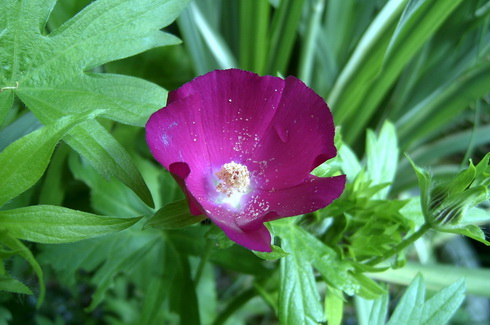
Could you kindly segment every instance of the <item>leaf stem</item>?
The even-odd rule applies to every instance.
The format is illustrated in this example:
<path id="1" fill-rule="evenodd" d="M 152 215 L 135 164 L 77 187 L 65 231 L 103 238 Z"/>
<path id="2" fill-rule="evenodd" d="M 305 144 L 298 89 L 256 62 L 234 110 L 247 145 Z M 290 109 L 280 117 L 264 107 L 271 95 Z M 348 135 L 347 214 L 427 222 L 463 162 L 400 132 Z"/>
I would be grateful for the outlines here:
<path id="1" fill-rule="evenodd" d="M 405 239 L 396 246 L 386 252 L 381 256 L 373 258 L 366 263 L 367 265 L 374 266 L 387 259 L 397 254 L 412 244 L 426 233 L 432 228 L 430 224 L 426 222 L 415 232 L 407 238 Z"/>

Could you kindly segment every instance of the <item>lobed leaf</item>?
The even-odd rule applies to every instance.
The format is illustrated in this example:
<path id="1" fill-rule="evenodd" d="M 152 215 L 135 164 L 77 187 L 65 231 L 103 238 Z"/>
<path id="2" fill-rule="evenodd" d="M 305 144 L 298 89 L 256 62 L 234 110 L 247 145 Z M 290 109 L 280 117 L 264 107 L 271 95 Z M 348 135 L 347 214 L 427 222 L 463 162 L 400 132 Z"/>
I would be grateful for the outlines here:
<path id="1" fill-rule="evenodd" d="M 12 103 L 14 94 L 20 98 L 43 124 L 52 124 L 67 114 L 79 113 L 96 109 L 105 109 L 105 117 L 124 123 L 142 126 L 150 114 L 165 104 L 166 90 L 143 80 L 125 76 L 91 73 L 89 71 L 107 62 L 131 56 L 154 47 L 178 43 L 178 39 L 159 30 L 173 21 L 189 1 L 183 0 L 102 0 L 93 2 L 74 17 L 50 34 L 45 35 L 44 27 L 56 0 L 27 0 L 20 2 L 8 1 L 0 11 L 5 14 L 1 16 L 0 50 L 0 113 L 1 123 Z M 106 177 L 116 176 L 132 189 L 149 205 L 153 205 L 148 189 L 125 152 L 110 135 L 93 124 L 85 124 L 70 134 L 66 142 L 86 158 Z"/>

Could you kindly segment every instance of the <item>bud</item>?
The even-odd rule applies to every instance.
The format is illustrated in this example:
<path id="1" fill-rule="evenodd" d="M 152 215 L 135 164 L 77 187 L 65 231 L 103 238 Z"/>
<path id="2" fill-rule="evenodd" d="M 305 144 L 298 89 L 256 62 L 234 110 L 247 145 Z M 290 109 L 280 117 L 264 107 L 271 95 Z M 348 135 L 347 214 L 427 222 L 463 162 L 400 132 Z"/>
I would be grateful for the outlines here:
<path id="1" fill-rule="evenodd" d="M 469 167 L 459 173 L 452 179 L 448 181 L 437 181 L 425 170 L 412 163 L 415 171 L 418 177 L 421 188 L 421 199 L 422 209 L 425 220 L 435 228 L 441 231 L 460 228 L 465 226 L 464 218 L 467 210 L 489 199 L 488 185 L 490 180 L 490 176 L 488 163 L 490 158 L 488 153 L 476 167 L 471 161 Z"/>

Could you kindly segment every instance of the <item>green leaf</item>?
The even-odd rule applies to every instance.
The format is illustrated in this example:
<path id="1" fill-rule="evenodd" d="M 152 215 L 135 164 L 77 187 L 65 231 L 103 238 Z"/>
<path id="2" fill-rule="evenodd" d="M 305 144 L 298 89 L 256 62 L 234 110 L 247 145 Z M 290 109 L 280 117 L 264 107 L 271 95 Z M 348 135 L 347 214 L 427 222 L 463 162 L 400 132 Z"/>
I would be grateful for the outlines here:
<path id="1" fill-rule="evenodd" d="M 294 257 L 304 259 L 307 264 L 310 264 L 321 273 L 325 281 L 334 288 L 345 292 L 351 296 L 360 290 L 359 285 L 349 272 L 353 267 L 345 261 L 342 261 L 336 252 L 304 229 L 294 224 L 295 218 L 288 218 L 274 221 L 270 223 L 272 226 L 274 234 L 280 237 L 287 245 L 282 245 L 284 250 L 291 255 L 301 255 Z M 300 266 L 303 268 L 307 266 Z"/>
<path id="2" fill-rule="evenodd" d="M 44 27 L 56 0 L 25 0 L 21 5 L 16 2 L 2 2 L 0 10 L 7 18 L 2 21 L 3 29 L 0 38 L 0 88 L 19 86 L 15 89 L 5 90 L 0 96 L 0 117 L 5 116 L 6 102 L 11 103 L 4 93 L 14 92 L 43 124 L 50 124 L 67 114 L 78 113 L 96 108 L 105 109 L 104 117 L 124 123 L 143 126 L 150 114 L 165 104 L 166 90 L 141 79 L 125 76 L 87 72 L 107 62 L 131 56 L 151 48 L 178 43 L 177 38 L 159 30 L 173 21 L 189 1 L 183 0 L 103 0 L 93 2 L 73 18 L 51 33 L 45 36 Z M 124 149 L 109 141 L 110 135 L 105 134 L 99 139 L 101 131 L 93 132 L 94 126 L 88 123 L 76 132 L 72 132 L 68 143 L 88 159 L 104 175 L 116 176 L 136 192 L 147 204 L 152 205 L 147 188 L 132 164 L 121 153 Z M 98 150 L 90 151 L 94 145 Z"/>
<path id="3" fill-rule="evenodd" d="M 290 254 L 286 252 L 280 247 L 275 245 L 271 245 L 272 249 L 272 252 L 266 253 L 265 252 L 253 251 L 254 254 L 260 258 L 266 260 L 274 260 L 279 259 L 285 257 Z"/>
<path id="4" fill-rule="evenodd" d="M 215 241 L 217 247 L 221 249 L 225 249 L 231 247 L 236 244 L 224 233 L 224 231 L 223 230 L 215 225 L 212 225 L 210 230 L 206 232 L 205 237 L 214 241 Z"/>
<path id="5" fill-rule="evenodd" d="M 0 170 L 0 206 L 20 194 L 34 185 L 43 174 L 47 167 L 54 149 L 56 145 L 66 132 L 79 123 L 85 120 L 94 118 L 103 112 L 100 109 L 87 114 L 74 115 L 61 118 L 55 122 L 25 136 L 11 144 L 0 153 L 0 164 L 2 167 Z"/>
<path id="6" fill-rule="evenodd" d="M 87 184 L 90 188 L 90 199 L 92 208 L 98 213 L 104 215 L 111 215 L 121 217 L 132 217 L 141 215 L 145 216 L 153 214 L 153 210 L 140 200 L 138 196 L 122 183 L 116 179 L 108 181 L 101 176 L 86 160 L 73 153 L 68 160 L 69 166 L 75 178 Z"/>
<path id="7" fill-rule="evenodd" d="M 358 282 L 352 277 L 349 271 L 353 268 L 348 263 L 341 260 L 335 251 L 321 242 L 315 237 L 302 228 L 296 225 L 294 217 L 271 222 L 274 234 L 280 237 L 283 249 L 290 254 L 281 259 L 281 284 L 279 296 L 279 316 L 282 324 L 315 324 L 323 319 L 319 299 L 319 295 L 313 276 L 313 268 L 319 271 L 329 286 L 336 290 L 343 291 L 350 295 L 360 290 Z"/>
<path id="8" fill-rule="evenodd" d="M 463 235 L 478 241 L 488 246 L 490 246 L 490 242 L 485 239 L 485 234 L 478 226 L 474 225 L 466 225 L 465 227 L 461 228 L 446 228 L 442 227 L 437 229 L 440 231 L 452 233 Z"/>
<path id="9" fill-rule="evenodd" d="M 281 280 L 279 292 L 279 317 L 280 323 L 285 325 L 296 324 L 315 325 L 322 321 L 324 317 L 319 294 L 317 289 L 312 267 L 302 255 L 293 253 L 281 259 L 280 270 L 280 274 Z"/>
<path id="10" fill-rule="evenodd" d="M 482 97 L 488 94 L 488 84 L 490 84 L 490 63 L 487 61 L 471 67 L 467 70 L 442 84 L 425 98 L 411 108 L 396 122 L 401 146 L 405 147 L 425 136 L 427 136 L 454 120 L 469 104 Z"/>
<path id="11" fill-rule="evenodd" d="M 291 55 L 293 46 L 301 16 L 304 3 L 304 0 L 284 0 L 279 2 L 279 7 L 275 13 L 272 21 L 271 30 L 271 37 L 266 72 L 273 75 L 284 74 Z"/>
<path id="12" fill-rule="evenodd" d="M 410 20 L 413 19 L 419 8 L 423 3 L 427 4 L 428 2 L 424 0 L 409 0 L 404 10 L 397 26 L 393 35 L 387 51 L 388 56 L 391 52 L 395 42 L 399 42 L 402 38 L 400 34 L 407 31 L 407 26 L 409 26 Z"/>
<path id="13" fill-rule="evenodd" d="M 141 217 L 131 218 L 120 218 L 101 216 L 57 206 L 38 205 L 10 210 L 0 211 L 0 223 L 3 228 L 7 229 L 10 235 L 17 238 L 42 243 L 66 243 L 104 235 L 123 230 L 129 227 L 138 221 Z"/>
<path id="14" fill-rule="evenodd" d="M 262 74 L 264 73 L 267 56 L 268 34 L 271 6 L 268 1 L 241 1 L 239 9 L 239 29 L 240 33 L 239 42 L 239 50 L 240 68 Z M 249 19 L 254 15 L 255 19 Z"/>
<path id="15" fill-rule="evenodd" d="M 27 100 L 31 104 L 30 100 L 34 99 L 53 109 L 65 112 L 72 109 L 78 110 L 95 107 L 108 109 L 107 116 L 133 124 L 141 124 L 150 113 L 161 106 L 166 93 L 156 86 L 142 80 L 124 76 L 84 73 L 102 64 L 133 55 L 158 46 L 175 44 L 179 41 L 175 37 L 160 31 L 161 28 L 171 23 L 188 2 L 177 0 L 147 0 L 143 1 L 129 0 L 101 1 L 93 2 L 73 18 L 47 36 L 44 35 L 44 26 L 55 1 L 45 0 L 40 4 L 36 1 L 28 0 L 21 6 L 17 6 L 10 2 L 5 4 L 2 9 L 9 17 L 0 39 L 0 46 L 3 50 L 0 55 L 1 66 L 5 73 L 0 78 L 0 85 L 13 85 L 18 81 L 19 87 L 13 91 L 23 100 Z M 46 109 L 35 104 L 28 107 L 38 115 L 46 115 L 39 109 Z"/>
<path id="16" fill-rule="evenodd" d="M 407 0 L 392 0 L 386 2 L 383 8 L 369 26 L 352 53 L 349 60 L 345 65 L 335 83 L 327 101 L 332 107 L 337 123 L 345 126 L 344 122 L 354 114 L 356 118 L 363 112 L 356 108 L 363 103 L 363 98 L 367 91 L 372 80 L 375 79 L 381 68 L 385 51 L 389 41 L 391 32 L 393 31 L 395 22 L 401 13 Z M 345 94 L 357 93 L 357 96 L 349 96 Z M 346 142 L 351 144 L 350 135 Z M 354 130 L 349 128 L 350 133 Z"/>
<path id="17" fill-rule="evenodd" d="M 358 295 L 366 299 L 376 299 L 382 295 L 386 294 L 386 290 L 379 286 L 376 282 L 371 279 L 360 273 L 354 273 L 352 274 L 353 278 L 357 280 L 360 286 L 360 291 L 359 289 Z"/>
<path id="18" fill-rule="evenodd" d="M 427 301 L 424 305 L 421 318 L 424 324 L 432 325 L 447 324 L 464 300 L 465 284 L 464 280 L 460 278 L 460 280 L 445 288 L 438 292 Z"/>
<path id="19" fill-rule="evenodd" d="M 75 127 L 65 136 L 64 141 L 90 162 L 91 165 L 104 177 L 109 180 L 111 177 L 115 176 L 136 193 L 148 206 L 153 207 L 153 202 L 151 194 L 142 177 L 138 170 L 134 165 L 129 154 L 114 138 L 109 132 L 96 121 L 88 121 L 82 125 Z"/>
<path id="20" fill-rule="evenodd" d="M 11 323 L 12 319 L 12 315 L 10 311 L 4 307 L 2 306 L 0 306 L 0 324 L 7 324 Z"/>
<path id="21" fill-rule="evenodd" d="M 423 306 L 425 299 L 425 285 L 422 276 L 417 276 L 412 282 L 405 292 L 398 304 L 390 319 L 386 325 L 422 324 L 421 319 L 421 315 Z"/>
<path id="22" fill-rule="evenodd" d="M 168 204 L 160 209 L 152 216 L 148 219 L 143 228 L 169 229 L 173 229 L 184 228 L 207 219 L 207 217 L 203 215 L 194 216 L 190 213 L 187 200 L 186 199 L 178 201 Z"/>
<path id="23" fill-rule="evenodd" d="M 22 294 L 32 295 L 33 294 L 31 290 L 25 285 L 21 282 L 8 276 L 4 275 L 0 275 L 0 291 L 7 291 Z"/>
<path id="24" fill-rule="evenodd" d="M 38 278 L 40 290 L 37 302 L 37 307 L 40 307 L 44 299 L 46 291 L 45 285 L 43 277 L 43 272 L 39 264 L 35 258 L 30 250 L 19 240 L 10 234 L 9 232 L 2 228 L 0 228 L 0 244 L 3 244 L 18 255 L 25 259 L 31 266 L 36 274 L 37 278 Z"/>
<path id="25" fill-rule="evenodd" d="M 4 90 L 6 91 L 0 92 L 0 125 L 2 125 L 2 123 L 5 119 L 9 111 L 13 104 L 14 100 L 14 95 L 12 91 Z"/>
<path id="26" fill-rule="evenodd" d="M 53 155 L 44 179 L 39 199 L 39 204 L 48 205 L 62 205 L 66 192 L 66 181 L 65 179 L 66 175 L 63 170 L 69 151 L 69 147 L 65 145 L 60 145 Z"/>
<path id="27" fill-rule="evenodd" d="M 15 120 L 0 131 L 0 151 L 2 151 L 9 145 L 15 141 L 26 135 L 31 133 L 41 128 L 44 125 L 30 112 L 26 112 L 26 113 L 16 118 Z"/>
<path id="28" fill-rule="evenodd" d="M 377 137 L 372 131 L 368 130 L 366 144 L 367 172 L 368 170 L 369 178 L 373 181 L 372 185 L 377 185 L 387 183 L 392 183 L 396 172 L 399 152 L 398 148 L 396 131 L 394 126 L 390 121 L 385 121 Z M 381 199 L 386 198 L 389 189 L 388 187 L 381 190 L 373 196 L 374 198 Z"/>
<path id="29" fill-rule="evenodd" d="M 425 301 L 425 284 L 421 275 L 417 275 L 405 292 L 395 309 L 387 325 L 421 324 L 434 325 L 443 325 L 447 323 L 458 309 L 464 299 L 464 289 L 465 291 L 464 281 L 461 279 L 449 286 L 439 291 L 433 296 L 429 300 Z"/>
<path id="30" fill-rule="evenodd" d="M 431 214 L 429 210 L 430 190 L 432 186 L 432 178 L 428 172 L 424 169 L 419 167 L 406 155 L 407 158 L 410 162 L 417 176 L 421 193 L 420 198 L 421 207 L 423 215 L 426 221 L 430 221 Z"/>
<path id="31" fill-rule="evenodd" d="M 371 325 L 384 325 L 386 322 L 386 318 L 388 311 L 389 294 L 385 294 L 380 297 L 374 301 L 369 318 L 368 324 Z"/>
<path id="32" fill-rule="evenodd" d="M 167 257 L 166 266 L 170 265 L 174 268 L 173 272 L 173 279 L 169 294 L 170 302 L 170 308 L 180 315 L 181 324 L 201 324 L 195 286 L 192 280 L 191 272 L 188 257 L 180 251 L 179 247 L 170 241 L 168 240 L 166 250 Z"/>
<path id="33" fill-rule="evenodd" d="M 91 303 L 88 309 L 93 310 L 103 299 L 108 289 L 113 283 L 115 276 L 121 273 L 127 273 L 154 247 L 163 239 L 158 232 L 154 233 L 138 231 L 131 229 L 127 230 L 107 236 L 82 241 L 78 242 L 59 245 L 47 245 L 42 247 L 42 252 L 38 257 L 39 261 L 47 265 L 52 265 L 57 272 L 60 280 L 70 285 L 75 285 L 77 272 L 81 269 L 91 272 L 96 271 L 91 281 L 96 289 L 93 295 Z"/>
<path id="34" fill-rule="evenodd" d="M 200 9 L 195 2 L 194 2 L 189 5 L 188 10 L 193 20 L 196 25 L 197 29 L 202 35 L 204 42 L 206 42 L 209 49 L 213 55 L 220 68 L 223 69 L 238 67 L 234 56 L 227 44 L 222 38 L 220 34 L 216 31 L 213 28 L 206 19 Z"/>
<path id="35" fill-rule="evenodd" d="M 342 325 L 342 319 L 344 312 L 344 303 L 342 293 L 335 289 L 327 288 L 325 299 L 325 311 L 327 320 L 329 325 Z"/>

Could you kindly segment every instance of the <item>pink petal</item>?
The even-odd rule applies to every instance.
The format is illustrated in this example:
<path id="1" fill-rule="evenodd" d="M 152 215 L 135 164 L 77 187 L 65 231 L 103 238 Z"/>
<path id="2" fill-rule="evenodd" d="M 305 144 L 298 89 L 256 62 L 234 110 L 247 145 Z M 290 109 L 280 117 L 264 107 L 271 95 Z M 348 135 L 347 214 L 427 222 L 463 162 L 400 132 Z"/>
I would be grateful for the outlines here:
<path id="1" fill-rule="evenodd" d="M 259 183 L 262 189 L 279 189 L 294 186 L 304 180 L 316 166 L 337 155 L 333 140 L 335 131 L 332 116 L 324 100 L 299 80 L 293 77 L 288 77 L 285 81 L 286 83 L 280 103 L 273 118 L 269 123 L 268 131 L 260 140 L 260 146 L 254 153 L 254 160 L 263 162 L 265 168 L 257 175 L 262 179 Z"/>
<path id="2" fill-rule="evenodd" d="M 254 191 L 243 197 L 243 207 L 235 209 L 226 204 L 218 204 L 205 200 L 199 200 L 205 212 L 231 239 L 247 248 L 260 251 L 270 251 L 270 234 L 265 237 L 266 229 L 262 223 L 284 217 L 288 217 L 312 212 L 324 208 L 340 196 L 344 189 L 345 183 L 345 175 L 328 178 L 321 178 L 310 175 L 306 180 L 297 186 L 275 191 L 266 191 L 260 190 Z M 193 184 L 188 184 L 189 188 L 193 193 Z"/>
<path id="3" fill-rule="evenodd" d="M 201 124 L 203 133 L 202 134 L 206 141 L 209 158 L 215 168 L 232 161 L 243 164 L 247 161 L 252 164 L 255 149 L 260 145 L 260 140 L 264 134 L 269 132 L 269 123 L 275 114 L 281 98 L 285 82 L 279 78 L 268 76 L 261 77 L 254 73 L 235 69 L 229 70 L 217 70 L 196 78 L 178 89 L 170 93 L 167 108 L 171 107 L 175 103 L 189 96 L 199 96 L 199 118 L 196 122 Z"/>

